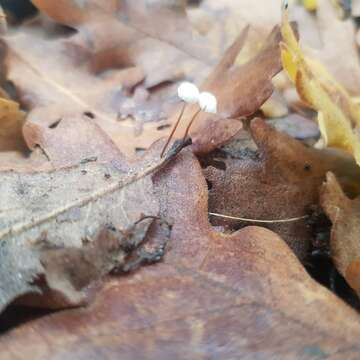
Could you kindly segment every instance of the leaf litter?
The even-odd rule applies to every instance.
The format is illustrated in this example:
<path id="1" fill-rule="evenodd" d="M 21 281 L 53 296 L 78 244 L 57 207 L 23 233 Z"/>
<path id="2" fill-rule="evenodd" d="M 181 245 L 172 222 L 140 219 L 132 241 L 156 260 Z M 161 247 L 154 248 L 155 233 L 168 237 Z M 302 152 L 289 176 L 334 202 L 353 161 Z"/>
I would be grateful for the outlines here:
<path id="1" fill-rule="evenodd" d="M 227 358 L 264 356 L 268 358 L 291 357 L 301 358 L 324 357 L 358 359 L 359 316 L 338 296 L 350 301 L 332 285 L 332 271 L 328 272 L 330 292 L 309 276 L 303 265 L 322 271 L 315 259 L 317 241 L 355 292 L 359 292 L 357 241 L 357 200 L 349 200 L 359 194 L 359 167 L 350 156 L 338 150 L 312 148 L 318 135 L 311 113 L 286 102 L 285 90 L 291 88 L 282 75 L 274 80 L 284 65 L 291 78 L 303 75 L 301 87 L 295 82 L 300 97 L 318 111 L 321 96 L 321 112 L 334 120 L 338 127 L 320 127 L 321 134 L 331 140 L 350 118 L 349 103 L 356 113 L 356 82 L 349 88 L 348 65 L 342 70 L 340 61 L 331 66 L 337 54 L 329 36 L 319 55 L 339 84 L 297 48 L 296 27 L 283 22 L 280 28 L 280 7 L 258 2 L 257 7 L 270 6 L 266 21 L 262 21 L 245 1 L 225 1 L 221 4 L 206 0 L 190 10 L 185 1 L 112 1 L 108 2 L 68 0 L 56 3 L 44 0 L 32 1 L 54 21 L 68 27 L 50 39 L 41 21 L 33 20 L 3 38 L 3 87 L 7 89 L 10 81 L 16 91 L 12 101 L 4 91 L 4 104 L 9 106 L 0 127 L 1 223 L 0 307 L 6 313 L 20 304 L 54 309 L 86 305 L 18 324 L 0 337 L 3 359 L 25 359 L 29 349 L 37 359 L 80 359 L 98 356 L 109 358 L 206 357 Z M 177 142 L 164 159 L 159 157 L 166 136 L 180 113 L 174 93 L 179 81 L 192 80 L 217 97 L 219 111 L 215 116 L 201 111 L 190 133 L 193 147 L 179 151 L 188 143 Z M 198 105 L 187 105 L 176 136 L 181 138 Z M 333 224 L 330 239 L 325 237 L 329 227 L 319 230 L 322 208 Z M 342 132 L 343 142 L 326 142 L 358 155 L 346 146 L 354 134 Z M 353 35 L 337 17 L 338 37 L 349 38 L 348 47 Z M 274 117 L 276 126 L 302 142 L 272 128 L 257 116 Z M 324 31 L 324 1 L 317 4 L 320 31 Z M 310 16 L 298 4 L 293 7 L 307 21 Z M 347 63 L 358 74 L 353 51 Z M 317 81 L 321 91 L 308 93 Z M 157 264 L 138 269 L 141 264 L 161 261 Z M 313 78 L 309 78 L 306 66 L 311 67 Z M 213 19 L 223 16 L 222 25 Z M 333 54 L 326 63 L 326 52 Z M 296 128 L 290 126 L 296 116 Z"/>

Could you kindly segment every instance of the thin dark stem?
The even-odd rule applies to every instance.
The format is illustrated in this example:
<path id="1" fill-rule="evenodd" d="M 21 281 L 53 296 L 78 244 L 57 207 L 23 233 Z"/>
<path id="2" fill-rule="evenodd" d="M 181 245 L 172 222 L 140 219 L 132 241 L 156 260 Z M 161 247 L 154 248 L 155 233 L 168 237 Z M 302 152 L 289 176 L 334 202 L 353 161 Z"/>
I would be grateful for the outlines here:
<path id="1" fill-rule="evenodd" d="M 199 108 L 193 116 L 187 127 L 182 141 L 184 142 L 194 121 L 198 115 L 201 111 L 201 108 Z"/>
<path id="2" fill-rule="evenodd" d="M 165 145 L 164 146 L 160 156 L 161 158 L 163 157 L 166 150 L 169 144 L 172 139 L 175 132 L 179 124 L 183 114 L 185 110 L 186 104 L 184 101 L 178 118 L 169 136 Z"/>

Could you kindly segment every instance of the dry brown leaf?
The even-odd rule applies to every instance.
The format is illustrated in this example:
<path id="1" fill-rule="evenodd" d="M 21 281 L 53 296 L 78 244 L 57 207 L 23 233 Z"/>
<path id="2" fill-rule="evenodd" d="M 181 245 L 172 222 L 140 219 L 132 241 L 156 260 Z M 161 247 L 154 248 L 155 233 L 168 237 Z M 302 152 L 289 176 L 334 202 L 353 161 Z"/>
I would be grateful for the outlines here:
<path id="1" fill-rule="evenodd" d="M 46 127 L 40 127 L 30 121 L 24 129 L 24 133 L 30 148 L 33 148 L 38 145 L 46 155 L 54 170 L 63 167 L 76 165 L 83 161 L 90 159 L 101 162 L 111 162 L 121 168 L 126 161 L 123 155 L 111 140 L 97 124 L 90 114 L 75 118 L 67 117 L 60 119 Z"/>
<path id="2" fill-rule="evenodd" d="M 265 36 L 270 32 L 273 27 L 279 23 L 280 15 L 280 7 L 266 0 L 258 0 L 255 2 L 251 0 L 224 0 L 220 1 L 212 0 L 204 0 L 195 11 L 189 11 L 189 16 L 195 27 L 198 27 L 211 40 L 213 47 L 219 48 L 221 52 L 225 51 L 227 47 L 231 45 L 238 35 L 239 31 L 247 25 L 251 26 L 249 35 L 250 41 L 246 44 L 245 53 L 240 56 L 239 61 L 249 60 L 259 49 Z"/>
<path id="3" fill-rule="evenodd" d="M 126 88 L 132 88 L 145 77 L 138 67 L 101 76 L 90 73 L 86 67 L 79 65 L 75 71 L 69 71 L 74 65 L 71 59 L 74 55 L 66 52 L 59 41 L 42 40 L 37 47 L 28 48 L 29 44 L 37 41 L 34 35 L 30 32 L 6 39 L 10 47 L 6 59 L 8 70 L 8 77 L 17 87 L 22 99 L 31 110 L 23 132 L 30 148 L 36 145 L 42 146 L 52 140 L 47 138 L 52 133 L 49 129 L 62 119 L 67 123 L 74 122 L 73 134 L 77 128 L 76 121 L 85 115 L 90 116 L 109 134 L 119 148 L 127 153 L 134 153 L 135 148 L 148 148 L 154 140 L 166 135 L 170 131 L 160 123 L 144 123 L 138 135 L 135 130 L 134 122 L 128 119 L 124 121 L 117 121 L 114 106 L 118 99 L 120 104 L 121 92 L 119 84 Z M 246 30 L 242 33 L 204 83 L 203 89 L 212 91 L 217 95 L 220 108 L 219 116 L 211 116 L 207 114 L 200 114 L 198 121 L 198 131 L 195 136 L 195 151 L 201 152 L 208 151 L 227 141 L 241 129 L 241 123 L 235 120 L 228 120 L 226 124 L 216 123 L 218 119 L 252 115 L 273 92 L 271 78 L 281 69 L 278 45 L 281 37 L 277 27 L 271 34 L 263 48 L 252 60 L 238 67 L 233 64 L 246 39 Z M 193 106 L 185 110 L 183 125 L 178 131 L 183 131 L 189 117 L 196 111 Z M 50 55 L 46 59 L 40 55 L 45 51 Z M 173 122 L 177 113 L 166 124 Z M 32 87 L 33 82 L 38 84 L 37 88 Z M 66 88 L 67 83 L 71 88 Z"/>
<path id="4" fill-rule="evenodd" d="M 330 173 L 327 176 L 327 180 L 322 187 L 321 192 L 321 202 L 322 206 L 332 222 L 331 238 L 330 245 L 331 255 L 339 272 L 343 275 L 348 283 L 357 293 L 360 297 L 360 244 L 359 240 L 360 234 L 360 197 L 353 200 L 348 198 L 343 191 L 334 174 Z"/>
<path id="5" fill-rule="evenodd" d="M 281 16 L 280 8 L 280 1 L 276 3 L 266 0 L 259 0 L 255 1 L 249 0 L 204 0 L 200 2 L 199 6 L 188 10 L 190 20 L 195 28 L 209 39 L 213 48 L 219 53 L 223 53 L 236 39 L 241 29 L 249 25 L 249 40 L 235 63 L 239 64 L 246 62 L 258 52 L 262 45 L 264 39 L 274 26 L 279 24 Z M 298 23 L 302 39 L 309 45 L 316 47 L 321 44 L 315 19 L 309 15 L 309 13 L 295 0 L 288 0 L 291 5 L 293 19 Z"/>
<path id="6" fill-rule="evenodd" d="M 211 92 L 216 96 L 218 104 L 218 111 L 216 115 L 202 112 L 198 115 L 191 131 L 194 145 L 194 151 L 199 154 L 207 153 L 230 140 L 242 127 L 241 122 L 235 119 L 249 116 L 255 113 L 271 95 L 274 89 L 271 79 L 282 69 L 279 44 L 281 40 L 281 35 L 278 27 L 275 27 L 265 41 L 263 47 L 251 60 L 240 66 L 233 65 L 247 38 L 248 28 L 245 28 L 233 44 L 226 52 L 220 62 L 210 74 L 201 87 L 202 90 Z M 189 103 L 186 107 L 177 133 L 182 136 L 188 123 L 198 109 L 198 105 Z M 170 122 L 175 122 L 178 116 L 178 111 L 170 118 Z"/>
<path id="7" fill-rule="evenodd" d="M 249 227 L 229 236 L 214 232 L 207 220 L 207 196 L 206 185 L 200 166 L 190 152 L 186 150 L 165 170 L 156 176 L 155 187 L 160 199 L 162 216 L 173 223 L 171 248 L 166 257 L 164 263 L 141 269 L 131 277 L 111 278 L 91 306 L 83 309 L 69 310 L 28 322 L 2 336 L 0 340 L 3 360 L 26 360 L 29 353 L 38 360 L 79 360 L 95 358 L 118 359 L 170 359 L 219 358 L 223 359 L 252 358 L 270 359 L 327 357 L 337 359 L 357 359 L 359 355 L 358 339 L 360 335 L 359 315 L 330 292 L 312 280 L 284 242 L 271 231 L 256 227 Z"/>
<path id="8" fill-rule="evenodd" d="M 321 36 L 323 47 L 318 50 L 309 51 L 310 56 L 318 59 L 329 69 L 332 74 L 347 90 L 357 96 L 360 92 L 360 67 L 358 51 L 355 40 L 355 27 L 352 19 L 345 20 L 340 19 L 336 10 L 331 1 L 325 0 L 318 0 L 317 15 L 318 24 Z"/>
<path id="9" fill-rule="evenodd" d="M 103 2 L 95 0 L 87 0 L 80 3 L 68 0 L 55 3 L 50 0 L 35 0 L 34 4 L 57 22 L 68 25 L 77 29 L 79 33 L 67 43 L 82 52 L 87 61 L 91 62 L 92 68 L 97 71 L 117 66 L 134 65 L 141 67 L 147 76 L 145 80 L 148 87 L 154 86 L 164 81 L 168 81 L 187 73 L 186 67 L 199 66 L 199 64 L 191 64 L 191 60 L 197 60 L 208 65 L 212 65 L 212 53 L 203 38 L 196 35 L 192 30 L 186 16 L 185 9 L 173 2 L 168 3 L 164 2 L 139 0 L 135 3 L 128 0 Z"/>
<path id="10" fill-rule="evenodd" d="M 321 136 L 322 147 L 332 146 L 345 151 L 353 155 L 357 163 L 360 164 L 360 145 L 357 128 L 360 121 L 360 114 L 359 107 L 354 98 L 351 97 L 344 87 L 339 84 L 327 71 L 322 64 L 312 59 L 306 58 L 289 24 L 287 11 L 284 11 L 282 22 L 282 31 L 284 43 L 281 44 L 281 49 L 283 66 L 292 82 L 296 85 L 296 89 L 300 97 L 310 108 L 315 110 L 318 114 L 317 119 L 322 137 Z"/>
<path id="11" fill-rule="evenodd" d="M 113 12 L 119 2 L 113 2 L 106 4 L 89 1 L 83 4 L 87 10 L 83 12 L 76 11 L 80 5 L 75 2 L 67 1 L 57 3 L 39 0 L 38 5 L 45 8 L 56 20 L 79 28 L 79 32 L 72 36 L 67 35 L 50 40 L 40 26 L 22 27 L 11 36 L 6 37 L 7 50 L 4 61 L 7 71 L 7 77 L 15 86 L 21 101 L 30 110 L 26 126 L 38 127 L 38 131 L 46 132 L 49 126 L 64 118 L 78 119 L 85 114 L 92 114 L 96 121 L 115 142 L 124 153 L 134 155 L 136 148 L 148 148 L 155 140 L 166 135 L 164 131 L 163 123 L 141 123 L 142 129 L 130 118 L 121 121 L 124 101 L 130 98 L 135 87 L 143 81 L 147 88 L 192 75 L 202 77 L 204 72 L 209 70 L 211 56 L 204 40 L 191 34 L 191 29 L 182 11 L 170 8 L 159 8 L 155 3 L 147 9 L 158 13 L 157 22 L 147 13 L 148 19 L 142 30 L 137 27 L 144 15 L 144 7 L 138 2 L 135 9 L 132 2 L 123 2 L 118 13 Z M 156 119 L 156 113 L 161 114 L 163 98 L 158 98 L 144 103 L 152 108 L 151 117 Z M 176 31 L 183 26 L 183 32 Z M 56 14 L 51 13 L 55 8 Z"/>
<path id="12" fill-rule="evenodd" d="M 263 220 L 281 220 L 301 217 L 307 215 L 312 205 L 316 205 L 318 201 L 318 190 L 325 177 L 326 171 L 337 168 L 341 160 L 305 146 L 287 135 L 278 132 L 260 119 L 254 119 L 251 123 L 251 132 L 253 139 L 258 147 L 258 152 L 250 151 L 246 149 L 238 149 L 229 154 L 217 155 L 211 160 L 207 160 L 208 167 L 204 171 L 205 175 L 210 187 L 209 196 L 209 206 L 210 212 L 229 216 Z M 301 259 L 306 257 L 311 238 L 311 233 L 305 219 L 284 223 L 276 223 L 263 225 L 279 233 Z M 243 222 L 229 219 L 213 218 L 214 224 L 225 226 L 231 229 L 238 228 Z M 353 163 L 353 173 L 359 180 L 359 172 Z M 341 170 L 345 176 L 345 168 L 341 166 Z"/>
<path id="13" fill-rule="evenodd" d="M 85 289 L 95 281 L 115 268 L 123 268 L 126 263 L 127 255 L 137 249 L 159 209 L 157 200 L 154 196 L 150 174 L 162 166 L 176 153 L 171 151 L 169 157 L 159 160 L 159 148 L 155 150 L 144 158 L 131 165 L 113 157 L 108 153 L 108 162 L 97 162 L 95 158 L 85 160 L 77 166 L 51 172 L 27 173 L 1 172 L 1 188 L 0 211 L 2 218 L 0 226 L 0 276 L 1 280 L 0 293 L 0 311 L 16 298 L 24 294 L 44 292 L 46 306 L 77 305 L 86 299 Z M 115 229 L 115 234 L 109 235 L 109 226 Z M 153 216 L 140 223 L 144 216 Z"/>

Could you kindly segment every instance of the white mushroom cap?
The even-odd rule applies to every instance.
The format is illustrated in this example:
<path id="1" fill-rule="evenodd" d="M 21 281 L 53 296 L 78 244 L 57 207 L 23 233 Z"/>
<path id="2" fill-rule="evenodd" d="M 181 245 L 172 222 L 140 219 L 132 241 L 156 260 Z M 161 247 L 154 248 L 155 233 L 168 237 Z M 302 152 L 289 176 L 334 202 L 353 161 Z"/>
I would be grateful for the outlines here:
<path id="1" fill-rule="evenodd" d="M 187 103 L 197 103 L 199 99 L 199 90 L 195 84 L 188 82 L 182 82 L 178 88 L 178 95 L 180 99 Z"/>
<path id="2" fill-rule="evenodd" d="M 217 111 L 217 100 L 215 96 L 211 93 L 207 92 L 201 92 L 199 96 L 199 106 L 201 109 L 202 110 L 209 113 L 216 113 Z"/>

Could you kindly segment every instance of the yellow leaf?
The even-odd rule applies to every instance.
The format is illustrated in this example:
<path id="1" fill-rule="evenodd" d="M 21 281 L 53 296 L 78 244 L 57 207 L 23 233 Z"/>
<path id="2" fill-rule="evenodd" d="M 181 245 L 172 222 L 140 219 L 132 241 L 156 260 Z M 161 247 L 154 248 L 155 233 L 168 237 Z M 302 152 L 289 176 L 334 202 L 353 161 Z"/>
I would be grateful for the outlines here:
<path id="1" fill-rule="evenodd" d="M 281 50 L 283 66 L 289 77 L 294 83 L 301 99 L 310 107 L 318 112 L 318 121 L 321 134 L 325 145 L 339 148 L 348 152 L 353 155 L 358 165 L 360 165 L 360 108 L 358 99 L 352 99 L 348 93 L 331 75 L 322 64 L 315 60 L 306 58 L 290 25 L 288 18 L 287 10 L 283 10 L 282 27 L 283 42 L 281 45 Z"/>
<path id="2" fill-rule="evenodd" d="M 306 9 L 310 11 L 315 11 L 317 7 L 317 0 L 303 0 L 303 4 Z"/>

